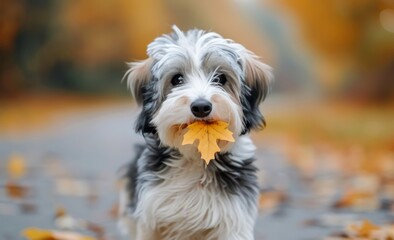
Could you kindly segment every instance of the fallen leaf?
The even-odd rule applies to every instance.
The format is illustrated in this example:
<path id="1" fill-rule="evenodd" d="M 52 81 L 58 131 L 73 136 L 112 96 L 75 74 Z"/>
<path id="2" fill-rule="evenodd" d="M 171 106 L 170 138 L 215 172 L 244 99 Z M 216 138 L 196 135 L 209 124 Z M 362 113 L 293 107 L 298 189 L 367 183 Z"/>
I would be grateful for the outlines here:
<path id="1" fill-rule="evenodd" d="M 278 190 L 270 190 L 268 191 L 264 191 L 260 193 L 259 200 L 259 206 L 260 210 L 267 211 L 275 210 L 285 203 L 288 199 L 288 197 L 285 192 Z"/>
<path id="2" fill-rule="evenodd" d="M 232 132 L 227 129 L 228 123 L 221 121 L 210 122 L 202 121 L 197 121 L 187 126 L 188 130 L 183 139 L 182 145 L 193 144 L 195 140 L 199 140 L 198 146 L 198 150 L 201 154 L 201 158 L 206 162 L 207 166 L 214 157 L 215 153 L 221 151 L 217 143 L 217 140 L 224 140 L 230 142 L 234 142 L 234 139 L 232 135 Z"/>
<path id="3" fill-rule="evenodd" d="M 66 215 L 67 214 L 65 208 L 62 206 L 60 206 L 56 208 L 55 213 L 55 218 L 61 217 Z"/>
<path id="4" fill-rule="evenodd" d="M 22 231 L 21 235 L 25 237 L 26 239 L 31 240 L 95 240 L 95 238 L 87 236 L 82 235 L 78 233 L 69 231 L 56 231 L 43 229 L 35 228 L 27 228 Z"/>
<path id="5" fill-rule="evenodd" d="M 10 157 L 7 164 L 7 171 L 11 178 L 17 179 L 25 175 L 26 171 L 26 167 L 24 158 L 20 155 L 18 154 L 14 154 L 10 156 Z"/>
<path id="6" fill-rule="evenodd" d="M 29 191 L 30 190 L 26 187 L 13 182 L 7 182 L 5 186 L 6 194 L 11 198 L 18 199 L 25 198 L 27 195 Z"/>
<path id="7" fill-rule="evenodd" d="M 351 191 L 345 192 L 343 196 L 337 201 L 333 204 L 333 208 L 350 208 L 354 210 L 365 211 L 373 211 L 379 208 L 379 204 L 380 204 L 379 200 L 376 194 L 370 192 L 356 191 L 355 190 Z"/>
<path id="8" fill-rule="evenodd" d="M 380 227 L 374 224 L 367 220 L 363 220 L 361 223 L 357 224 L 351 224 L 347 226 L 348 231 L 350 234 L 351 235 L 355 237 L 360 237 L 367 238 L 371 237 L 372 233 L 375 231 L 380 229 Z"/>
<path id="9" fill-rule="evenodd" d="M 22 236 L 30 240 L 57 240 L 53 237 L 53 233 L 51 231 L 39 229 L 37 228 L 28 228 L 24 230 L 23 229 Z"/>

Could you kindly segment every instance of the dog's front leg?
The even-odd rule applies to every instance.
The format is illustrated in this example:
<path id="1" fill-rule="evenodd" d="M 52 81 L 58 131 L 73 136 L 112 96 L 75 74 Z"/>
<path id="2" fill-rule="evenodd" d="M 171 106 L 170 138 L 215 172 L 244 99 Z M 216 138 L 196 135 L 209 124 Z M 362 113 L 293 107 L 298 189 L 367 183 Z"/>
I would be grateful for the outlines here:
<path id="1" fill-rule="evenodd" d="M 145 224 L 141 222 L 138 222 L 137 226 L 137 230 L 136 239 L 134 240 L 159 240 L 161 239 L 159 235 L 156 230 L 150 228 Z"/>

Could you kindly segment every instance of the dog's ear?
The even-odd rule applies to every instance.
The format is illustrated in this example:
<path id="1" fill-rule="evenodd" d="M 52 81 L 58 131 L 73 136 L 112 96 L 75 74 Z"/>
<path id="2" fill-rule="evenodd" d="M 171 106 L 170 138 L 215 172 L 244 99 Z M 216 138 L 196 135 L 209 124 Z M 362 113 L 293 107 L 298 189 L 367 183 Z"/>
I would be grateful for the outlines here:
<path id="1" fill-rule="evenodd" d="M 272 68 L 266 64 L 262 63 L 257 56 L 250 52 L 246 52 L 241 59 L 242 63 L 241 64 L 243 69 L 245 85 L 243 89 L 243 96 L 241 100 L 243 109 L 244 119 L 244 127 L 243 134 L 244 134 L 255 128 L 261 128 L 265 126 L 265 121 L 263 116 L 259 108 L 259 104 L 264 100 L 268 93 L 270 89 L 271 85 L 273 81 L 273 77 Z"/>
<path id="2" fill-rule="evenodd" d="M 151 73 L 151 69 L 153 61 L 150 57 L 147 59 L 142 61 L 130 63 L 128 63 L 129 69 L 126 73 L 127 79 L 127 83 L 131 91 L 133 96 L 139 105 L 141 105 L 143 100 L 143 95 L 144 87 L 151 79 L 152 78 Z"/>
<path id="3" fill-rule="evenodd" d="M 152 57 L 147 59 L 139 62 L 130 63 L 128 64 L 130 68 L 126 73 L 128 85 L 131 91 L 133 96 L 137 102 L 137 104 L 142 105 L 142 110 L 139 115 L 136 124 L 135 128 L 136 132 L 149 133 L 155 133 L 155 128 L 150 124 L 152 116 L 155 110 L 155 104 L 146 104 L 149 102 L 153 102 L 152 97 L 153 95 L 148 91 L 152 91 L 149 83 L 151 82 L 153 77 L 151 71 L 153 63 Z"/>

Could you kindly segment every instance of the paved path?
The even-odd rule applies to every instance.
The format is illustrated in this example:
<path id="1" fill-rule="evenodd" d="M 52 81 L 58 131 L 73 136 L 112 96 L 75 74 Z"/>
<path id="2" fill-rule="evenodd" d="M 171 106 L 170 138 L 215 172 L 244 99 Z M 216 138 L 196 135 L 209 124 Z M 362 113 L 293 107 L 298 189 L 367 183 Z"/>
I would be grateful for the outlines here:
<path id="1" fill-rule="evenodd" d="M 28 186 L 31 192 L 24 200 L 11 200 L 4 192 L 4 187 L 0 195 L 0 239 L 23 239 L 18 235 L 22 229 L 28 227 L 55 228 L 54 221 L 54 215 L 56 207 L 63 206 L 71 216 L 91 221 L 104 226 L 107 236 L 111 239 L 124 239 L 118 233 L 115 226 L 115 220 L 109 216 L 108 212 L 117 201 L 116 186 L 116 173 L 118 168 L 129 160 L 133 153 L 133 143 L 142 142 L 142 138 L 134 133 L 133 124 L 137 109 L 127 105 L 119 106 L 74 114 L 55 123 L 43 131 L 38 131 L 22 137 L 14 138 L 0 135 L 0 185 L 4 186 L 8 180 L 7 174 L 5 170 L 5 162 L 11 155 L 17 153 L 24 157 L 29 167 L 29 174 L 21 180 L 22 184 Z M 313 208 L 300 204 L 296 204 L 294 200 L 306 198 L 309 194 L 298 180 L 297 172 L 285 164 L 284 157 L 278 152 L 271 150 L 270 146 L 258 146 L 259 150 L 257 154 L 259 160 L 258 165 L 265 170 L 267 180 L 264 187 L 271 187 L 281 185 L 288 188 L 291 201 L 274 213 L 260 216 L 256 227 L 256 239 L 276 240 L 319 239 L 341 228 L 303 227 L 302 222 L 308 219 L 315 218 L 329 213 L 328 208 Z M 59 192 L 59 179 L 66 178 L 73 179 L 79 179 L 89 188 L 90 195 L 81 197 Z M 372 219 L 381 215 L 373 214 Z M 29 209 L 25 205 L 34 206 Z"/>

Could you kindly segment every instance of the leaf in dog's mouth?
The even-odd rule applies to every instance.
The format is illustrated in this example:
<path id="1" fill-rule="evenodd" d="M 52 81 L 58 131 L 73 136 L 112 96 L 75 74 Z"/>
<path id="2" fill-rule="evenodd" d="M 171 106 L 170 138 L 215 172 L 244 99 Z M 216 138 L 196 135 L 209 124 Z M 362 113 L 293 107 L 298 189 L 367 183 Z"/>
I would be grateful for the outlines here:
<path id="1" fill-rule="evenodd" d="M 230 142 L 235 142 L 231 131 L 227 129 L 228 127 L 228 123 L 221 121 L 215 121 L 211 122 L 203 121 L 197 121 L 188 125 L 186 134 L 184 134 L 182 145 L 193 144 L 195 140 L 199 140 L 198 146 L 198 150 L 201 154 L 201 158 L 206 162 L 207 166 L 214 157 L 215 153 L 221 151 L 217 143 L 218 140 L 222 140 Z"/>

